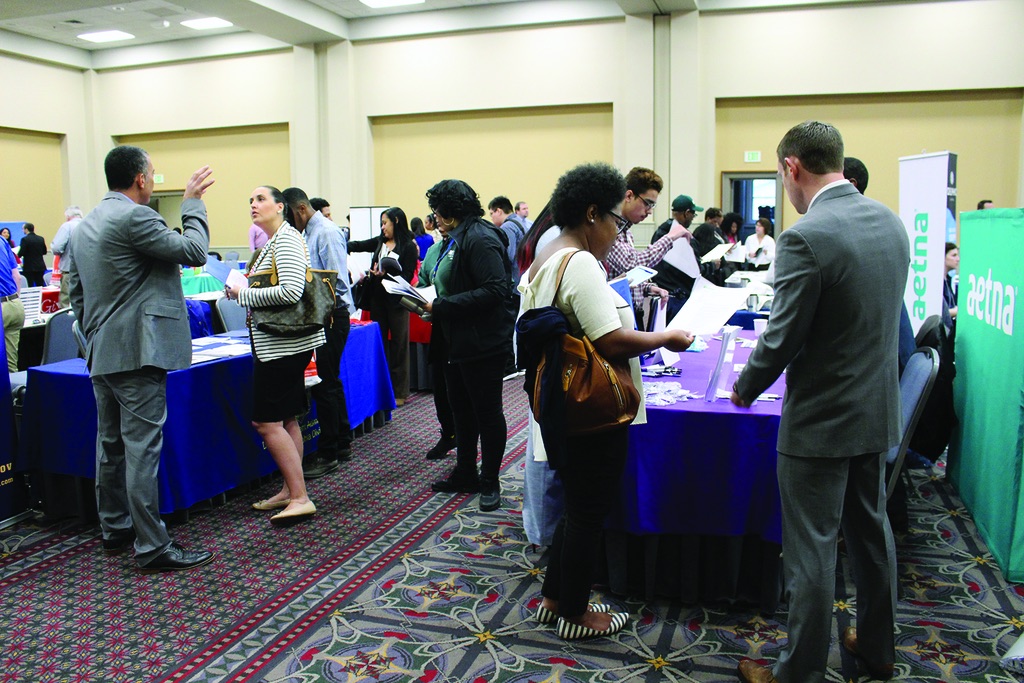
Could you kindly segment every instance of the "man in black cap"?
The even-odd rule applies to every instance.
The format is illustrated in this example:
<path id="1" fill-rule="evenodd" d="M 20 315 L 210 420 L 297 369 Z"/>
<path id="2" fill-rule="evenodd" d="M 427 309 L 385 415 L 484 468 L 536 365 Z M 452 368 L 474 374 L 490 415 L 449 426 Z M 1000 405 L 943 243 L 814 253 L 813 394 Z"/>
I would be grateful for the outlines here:
<path id="1" fill-rule="evenodd" d="M 669 292 L 666 315 L 666 321 L 671 320 L 689 297 L 695 280 L 685 273 L 662 260 L 654 266 L 659 273 L 653 278 L 654 284 Z M 655 242 L 670 231 L 674 222 L 689 230 L 697 212 L 704 209 L 696 205 L 691 197 L 686 195 L 679 195 L 673 200 L 671 218 L 662 223 L 655 231 L 651 241 Z M 699 264 L 699 251 L 694 240 L 690 243 Z"/>

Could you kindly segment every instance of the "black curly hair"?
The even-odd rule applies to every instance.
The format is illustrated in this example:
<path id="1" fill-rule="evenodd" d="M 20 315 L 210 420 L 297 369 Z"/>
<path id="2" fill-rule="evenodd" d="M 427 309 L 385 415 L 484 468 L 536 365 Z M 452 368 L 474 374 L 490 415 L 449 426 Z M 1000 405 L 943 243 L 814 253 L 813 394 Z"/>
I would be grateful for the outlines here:
<path id="1" fill-rule="evenodd" d="M 484 210 L 480 202 L 478 194 L 465 181 L 454 179 L 447 179 L 439 182 L 426 192 L 429 207 L 448 219 L 454 219 L 460 222 L 472 217 L 480 217 L 484 215 Z"/>
<path id="2" fill-rule="evenodd" d="M 607 214 L 623 201 L 626 191 L 626 181 L 620 172 L 607 163 L 592 163 L 578 166 L 566 172 L 558 181 L 550 202 L 552 216 L 555 224 L 564 227 L 575 227 L 585 221 L 587 208 L 593 204 L 601 215 Z"/>

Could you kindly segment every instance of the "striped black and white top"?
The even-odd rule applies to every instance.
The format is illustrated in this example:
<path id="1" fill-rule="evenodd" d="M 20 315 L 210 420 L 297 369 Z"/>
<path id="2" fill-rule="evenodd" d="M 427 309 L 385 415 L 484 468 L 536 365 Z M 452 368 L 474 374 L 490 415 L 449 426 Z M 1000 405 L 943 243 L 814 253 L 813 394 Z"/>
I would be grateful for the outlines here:
<path id="1" fill-rule="evenodd" d="M 270 287 L 247 288 L 240 291 L 238 298 L 240 305 L 256 308 L 294 304 L 301 298 L 305 283 L 305 276 L 309 261 L 304 238 L 285 221 L 263 248 L 258 259 L 249 272 L 271 269 L 272 259 L 276 266 L 278 285 Z M 325 334 L 322 328 L 308 335 L 297 337 L 280 337 L 263 332 L 252 327 L 250 333 L 257 358 L 265 362 L 316 348 L 325 344 Z"/>

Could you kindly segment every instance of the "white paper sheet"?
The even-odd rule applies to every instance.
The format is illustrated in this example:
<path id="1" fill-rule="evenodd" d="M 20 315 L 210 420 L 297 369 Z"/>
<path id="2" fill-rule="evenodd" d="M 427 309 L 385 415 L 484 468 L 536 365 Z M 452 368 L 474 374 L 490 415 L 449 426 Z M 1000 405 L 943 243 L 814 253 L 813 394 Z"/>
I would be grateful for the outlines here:
<path id="1" fill-rule="evenodd" d="M 696 279 L 699 275 L 699 268 L 693 248 L 687 239 L 679 239 L 674 242 L 672 248 L 663 256 L 663 261 L 675 267 L 690 276 Z"/>
<path id="2" fill-rule="evenodd" d="M 395 294 L 408 297 L 415 300 L 426 303 L 436 297 L 436 291 L 431 287 L 420 289 L 414 287 L 406 281 L 399 275 L 387 275 L 382 281 L 382 285 L 389 294 Z M 428 299 L 427 296 L 432 294 L 433 298 Z"/>
<path id="3" fill-rule="evenodd" d="M 666 330 L 667 302 L 657 301 L 655 304 L 655 317 L 652 332 L 660 332 Z M 679 361 L 680 357 L 679 353 L 671 351 L 666 348 L 662 347 L 659 351 L 662 363 L 666 366 L 673 366 Z"/>
<path id="4" fill-rule="evenodd" d="M 723 258 L 735 246 L 730 243 L 725 243 L 717 245 L 703 256 L 701 258 L 701 263 L 707 263 L 716 262 Z"/>
<path id="5" fill-rule="evenodd" d="M 739 243 L 732 244 L 732 248 L 725 256 L 727 262 L 742 263 L 746 261 L 745 246 Z"/>
<path id="6" fill-rule="evenodd" d="M 711 335 L 717 333 L 736 311 L 744 307 L 749 293 L 746 289 L 717 287 L 702 277 L 697 279 L 690 296 L 679 312 L 668 325 L 668 329 L 685 329 L 696 335 Z"/>

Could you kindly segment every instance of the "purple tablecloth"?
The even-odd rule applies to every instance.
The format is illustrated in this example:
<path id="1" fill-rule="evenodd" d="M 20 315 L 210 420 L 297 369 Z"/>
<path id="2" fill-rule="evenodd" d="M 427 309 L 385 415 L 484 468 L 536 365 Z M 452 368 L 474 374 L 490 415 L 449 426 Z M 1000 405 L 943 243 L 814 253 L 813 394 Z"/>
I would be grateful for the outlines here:
<path id="1" fill-rule="evenodd" d="M 691 603 L 738 601 L 758 604 L 764 613 L 774 612 L 779 599 L 781 512 L 776 473 L 776 448 L 782 401 L 758 402 L 748 409 L 736 408 L 726 398 L 708 403 L 699 398 L 663 407 L 647 406 L 648 424 L 631 427 L 629 453 L 621 485 L 621 495 L 608 520 L 605 538 L 605 579 L 614 592 L 651 598 L 660 594 Z M 720 349 L 720 342 L 712 339 L 706 352 L 681 354 L 679 377 L 649 378 L 645 381 L 677 382 L 690 391 L 703 394 Z M 737 347 L 733 363 L 744 363 L 751 350 Z M 767 391 L 782 396 L 785 379 L 781 379 Z M 742 337 L 753 338 L 752 332 L 741 332 Z"/>

